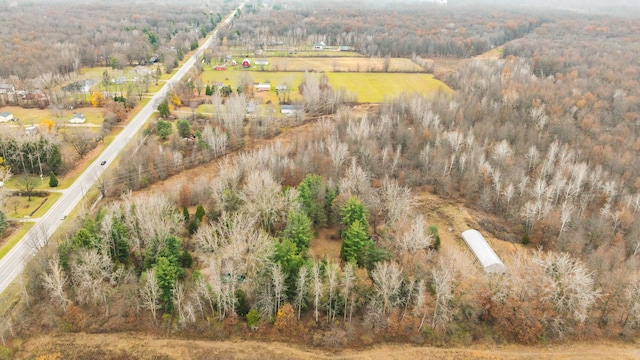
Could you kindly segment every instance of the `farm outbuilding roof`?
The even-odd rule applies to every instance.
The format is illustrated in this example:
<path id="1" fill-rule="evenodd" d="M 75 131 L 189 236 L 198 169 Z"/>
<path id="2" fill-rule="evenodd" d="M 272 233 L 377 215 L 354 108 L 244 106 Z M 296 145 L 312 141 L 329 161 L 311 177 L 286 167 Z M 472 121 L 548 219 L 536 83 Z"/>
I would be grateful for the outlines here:
<path id="1" fill-rule="evenodd" d="M 486 273 L 503 273 L 506 271 L 506 267 L 482 235 L 481 233 L 476 230 L 471 229 L 466 231 L 461 234 L 463 239 L 480 263 Z"/>

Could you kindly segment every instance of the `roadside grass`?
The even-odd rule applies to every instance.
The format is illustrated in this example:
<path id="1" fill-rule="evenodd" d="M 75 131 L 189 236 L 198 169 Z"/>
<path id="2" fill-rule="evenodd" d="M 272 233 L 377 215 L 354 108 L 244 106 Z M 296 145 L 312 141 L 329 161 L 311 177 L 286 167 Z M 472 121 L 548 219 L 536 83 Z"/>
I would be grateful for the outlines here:
<path id="1" fill-rule="evenodd" d="M 100 143 L 96 149 L 92 150 L 82 162 L 83 166 L 75 169 L 72 172 L 61 178 L 59 178 L 59 184 L 57 189 L 66 189 L 85 171 L 88 166 L 100 156 L 102 152 L 115 138 L 122 130 L 122 128 L 115 128 L 110 135 L 104 138 L 104 144 Z"/>
<path id="2" fill-rule="evenodd" d="M 19 283 L 20 282 L 14 281 L 0 294 L 0 317 L 5 318 L 10 315 L 11 311 L 21 299 L 22 295 Z M 1 350 L 4 345 L 0 344 L 0 350 Z M 0 351 L 0 358 L 2 354 Z M 13 357 L 6 357 L 7 359 Z"/>
<path id="3" fill-rule="evenodd" d="M 32 222 L 23 222 L 19 224 L 19 228 L 12 234 L 7 238 L 4 244 L 0 249 L 0 260 L 18 243 L 20 239 L 22 239 L 29 229 L 30 229 L 36 224 Z"/>

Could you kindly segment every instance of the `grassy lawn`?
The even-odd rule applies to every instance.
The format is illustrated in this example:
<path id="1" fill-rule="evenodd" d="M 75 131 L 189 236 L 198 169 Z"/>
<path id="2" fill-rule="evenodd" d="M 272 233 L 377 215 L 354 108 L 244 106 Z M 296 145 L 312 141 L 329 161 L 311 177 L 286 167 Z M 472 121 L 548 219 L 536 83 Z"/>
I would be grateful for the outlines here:
<path id="1" fill-rule="evenodd" d="M 30 228 L 31 229 L 36 223 L 28 222 L 18 224 L 20 227 L 11 235 L 6 239 L 6 241 L 2 247 L 0 247 L 0 259 L 4 257 L 27 232 Z"/>
<path id="2" fill-rule="evenodd" d="M 0 127 L 13 127 L 22 125 L 23 126 L 37 126 L 44 120 L 51 120 L 58 124 L 68 123 L 68 121 L 75 113 L 80 112 L 84 114 L 86 119 L 85 124 L 101 125 L 104 118 L 102 114 L 102 108 L 88 107 L 78 108 L 71 110 L 66 109 L 62 112 L 62 116 L 54 116 L 49 109 L 40 109 L 36 108 L 28 109 L 12 106 L 7 107 L 3 107 L 3 111 L 7 111 L 13 113 L 14 117 L 21 119 L 16 122 L 12 122 L 0 123 Z"/>
<path id="3" fill-rule="evenodd" d="M 15 218 L 24 218 L 28 216 L 34 218 L 42 216 L 46 213 L 61 196 L 62 194 L 58 192 L 52 192 L 46 197 L 32 197 L 30 202 L 26 196 L 11 196 L 6 201 L 5 212 L 7 216 Z M 38 209 L 32 216 L 31 214 L 37 207 Z"/>

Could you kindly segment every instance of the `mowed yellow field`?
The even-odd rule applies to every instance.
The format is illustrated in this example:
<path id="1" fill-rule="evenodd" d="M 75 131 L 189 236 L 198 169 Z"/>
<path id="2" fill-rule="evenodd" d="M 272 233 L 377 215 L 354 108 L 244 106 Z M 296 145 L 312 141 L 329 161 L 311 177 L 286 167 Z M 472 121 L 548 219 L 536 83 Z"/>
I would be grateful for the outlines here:
<path id="1" fill-rule="evenodd" d="M 379 103 L 390 97 L 394 97 L 402 93 L 411 93 L 430 94 L 436 92 L 449 92 L 453 91 L 447 85 L 436 79 L 432 75 L 419 73 L 415 74 L 399 73 L 326 73 L 330 84 L 335 88 L 344 88 L 357 95 L 357 102 L 368 103 Z"/>
<path id="2" fill-rule="evenodd" d="M 326 72 L 331 87 L 338 89 L 343 88 L 356 95 L 358 102 L 369 103 L 378 103 L 383 102 L 385 98 L 392 97 L 404 92 L 425 94 L 429 94 L 437 91 L 448 92 L 452 91 L 449 87 L 429 74 L 419 73 L 402 73 Z M 304 72 L 282 72 L 248 71 L 255 82 L 261 83 L 268 81 L 272 84 L 272 91 L 268 93 L 256 93 L 256 96 L 273 101 L 277 100 L 274 90 L 275 85 L 286 83 L 289 78 L 291 85 L 290 97 L 293 101 L 300 98 L 298 88 L 304 78 Z M 225 71 L 206 71 L 201 75 L 205 84 L 219 82 L 229 85 L 235 90 L 242 70 L 229 70 Z M 321 76 L 321 73 L 314 73 L 310 76 Z"/>

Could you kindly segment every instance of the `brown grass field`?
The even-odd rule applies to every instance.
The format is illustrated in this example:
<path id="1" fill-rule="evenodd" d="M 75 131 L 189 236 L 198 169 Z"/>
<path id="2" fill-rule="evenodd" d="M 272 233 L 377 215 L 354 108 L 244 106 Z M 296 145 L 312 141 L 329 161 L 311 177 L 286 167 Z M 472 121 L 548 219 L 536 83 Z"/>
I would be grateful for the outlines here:
<path id="1" fill-rule="evenodd" d="M 172 338 L 135 333 L 114 333 L 102 334 L 69 333 L 65 334 L 34 336 L 23 343 L 22 350 L 14 354 L 15 359 L 170 359 L 257 359 L 265 360 L 276 359 L 351 359 L 355 360 L 382 359 L 504 359 L 613 360 L 639 359 L 640 350 L 632 344 L 601 342 L 557 344 L 545 346 L 495 345 L 477 345 L 465 347 L 438 347 L 401 344 L 385 344 L 359 349 L 338 350 L 334 351 L 282 342 L 272 342 L 252 340 L 218 341 Z"/>
<path id="2" fill-rule="evenodd" d="M 384 72 L 384 58 L 352 57 L 329 57 L 325 58 L 311 57 L 297 57 L 295 58 L 271 58 L 268 70 L 279 71 L 297 71 L 336 72 Z M 422 68 L 410 60 L 405 58 L 392 58 L 390 61 L 388 72 L 421 72 Z"/>

